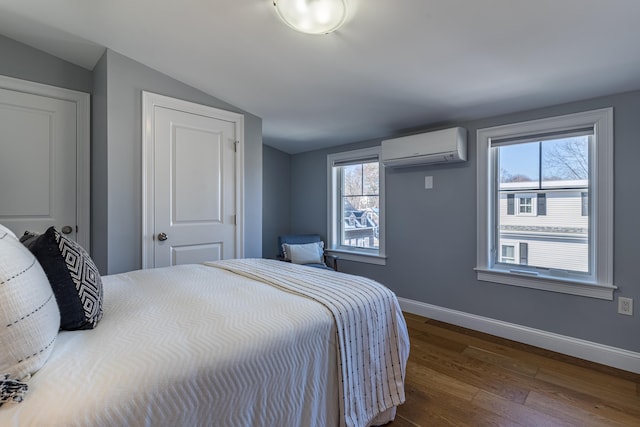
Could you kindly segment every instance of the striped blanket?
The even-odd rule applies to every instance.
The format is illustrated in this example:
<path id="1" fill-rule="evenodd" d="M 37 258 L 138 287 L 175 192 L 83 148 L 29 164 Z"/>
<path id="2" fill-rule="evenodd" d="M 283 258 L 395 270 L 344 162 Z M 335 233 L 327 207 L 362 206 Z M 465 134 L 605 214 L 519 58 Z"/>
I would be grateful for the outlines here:
<path id="1" fill-rule="evenodd" d="M 409 349 L 409 343 L 405 324 L 395 294 L 387 288 L 371 279 L 271 260 L 255 259 L 238 259 L 206 263 L 271 285 L 286 291 L 310 298 L 324 305 L 332 314 L 335 320 L 337 332 L 338 370 L 341 374 L 340 400 L 341 425 L 359 427 L 371 425 L 377 414 L 405 402 L 404 379 Z"/>

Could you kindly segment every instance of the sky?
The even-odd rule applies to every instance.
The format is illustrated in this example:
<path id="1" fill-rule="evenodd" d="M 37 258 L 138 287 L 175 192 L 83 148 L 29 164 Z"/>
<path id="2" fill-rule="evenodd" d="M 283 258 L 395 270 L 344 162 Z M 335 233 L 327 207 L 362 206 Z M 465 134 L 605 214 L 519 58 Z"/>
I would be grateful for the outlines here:
<path id="1" fill-rule="evenodd" d="M 500 168 L 505 170 L 512 175 L 525 175 L 534 180 L 538 179 L 539 168 L 538 161 L 539 150 L 538 143 L 517 144 L 500 147 Z"/>
<path id="2" fill-rule="evenodd" d="M 539 164 L 540 150 L 539 141 L 516 144 L 500 146 L 500 170 L 504 169 L 510 175 L 524 175 L 535 181 L 539 179 Z M 587 154 L 588 136 L 579 136 L 576 137 L 548 140 L 542 142 L 543 172 L 543 176 L 556 173 L 557 176 L 558 169 L 554 170 L 547 166 L 544 160 L 545 154 L 551 151 L 558 151 L 562 152 L 562 146 L 569 142 L 578 142 L 582 144 L 584 151 L 582 155 L 586 158 Z"/>

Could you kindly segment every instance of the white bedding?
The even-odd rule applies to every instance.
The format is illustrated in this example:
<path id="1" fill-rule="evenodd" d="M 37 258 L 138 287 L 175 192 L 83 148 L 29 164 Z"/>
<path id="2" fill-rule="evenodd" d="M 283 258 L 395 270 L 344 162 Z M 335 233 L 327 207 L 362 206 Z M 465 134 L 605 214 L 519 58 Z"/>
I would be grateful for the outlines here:
<path id="1" fill-rule="evenodd" d="M 404 379 L 408 350 L 408 339 L 404 333 L 406 326 L 396 297 L 389 289 L 367 278 L 332 272 L 321 269 L 313 269 L 302 272 L 299 266 L 256 259 L 234 259 L 207 263 L 260 281 L 289 292 L 313 299 L 329 309 L 334 319 L 337 333 L 340 387 L 340 410 L 343 415 L 342 424 L 349 426 L 361 426 L 370 425 L 382 411 L 391 409 L 404 402 Z"/>
<path id="2" fill-rule="evenodd" d="M 104 277 L 104 318 L 95 330 L 61 332 L 48 362 L 29 382 L 29 390 L 23 403 L 0 406 L 0 426 L 336 426 L 340 424 L 338 393 L 339 386 L 336 353 L 336 332 L 332 315 L 328 309 L 314 301 L 230 272 L 204 265 L 190 265 L 134 272 Z M 388 420 L 390 412 L 385 412 L 379 422 Z"/>

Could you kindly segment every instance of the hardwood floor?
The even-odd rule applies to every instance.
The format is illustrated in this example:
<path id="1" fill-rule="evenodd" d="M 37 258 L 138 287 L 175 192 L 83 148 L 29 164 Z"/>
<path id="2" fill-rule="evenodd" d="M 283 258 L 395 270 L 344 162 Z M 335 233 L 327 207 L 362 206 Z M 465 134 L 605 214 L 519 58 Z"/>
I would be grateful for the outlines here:
<path id="1" fill-rule="evenodd" d="M 395 421 L 387 425 L 391 427 L 424 426 L 640 426 L 640 375 L 608 367 L 421 317 L 406 313 L 405 317 L 409 328 L 411 347 L 405 385 L 407 401 L 399 407 Z"/>

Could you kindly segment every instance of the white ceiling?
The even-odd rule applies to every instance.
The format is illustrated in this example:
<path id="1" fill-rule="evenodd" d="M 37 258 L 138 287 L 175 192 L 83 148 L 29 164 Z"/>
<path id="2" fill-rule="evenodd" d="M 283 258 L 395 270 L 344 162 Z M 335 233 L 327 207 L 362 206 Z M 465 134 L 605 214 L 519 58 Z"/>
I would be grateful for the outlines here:
<path id="1" fill-rule="evenodd" d="M 310 36 L 295 32 L 279 21 L 269 0 L 0 0 L 0 34 L 46 51 L 91 70 L 106 47 L 138 61 L 262 118 L 265 143 L 291 153 L 389 135 L 400 130 L 447 121 L 479 118 L 640 88 L 640 0 L 351 0 L 352 17 L 340 31 L 325 36 Z"/>

